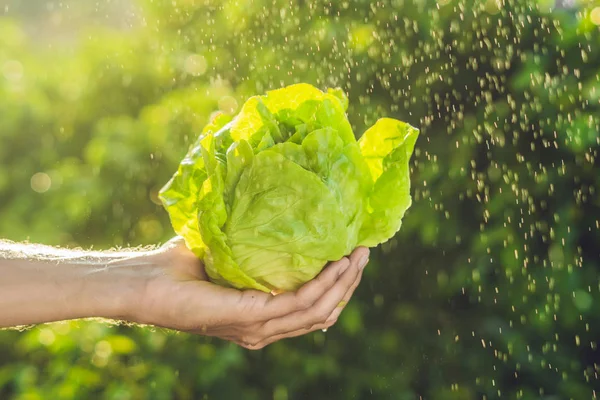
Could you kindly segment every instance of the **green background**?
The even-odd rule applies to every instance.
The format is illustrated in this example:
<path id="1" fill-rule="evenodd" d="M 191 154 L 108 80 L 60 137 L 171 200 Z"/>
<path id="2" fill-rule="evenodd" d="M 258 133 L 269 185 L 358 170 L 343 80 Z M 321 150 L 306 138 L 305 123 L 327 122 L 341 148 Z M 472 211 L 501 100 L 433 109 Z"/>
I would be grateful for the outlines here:
<path id="1" fill-rule="evenodd" d="M 372 251 L 372 260 L 357 292 L 333 329 L 277 343 L 255 353 L 218 340 L 157 330 L 80 321 L 50 324 L 23 331 L 0 331 L 0 399 L 484 399 L 591 399 L 599 397 L 600 352 L 597 340 L 600 334 L 600 2 L 421 0 L 324 1 L 240 0 L 235 1 L 141 0 L 137 2 L 31 1 L 6 0 L 0 7 L 0 237 L 57 245 L 101 248 L 155 244 L 172 236 L 167 215 L 156 196 L 213 112 L 235 113 L 248 96 L 296 82 L 307 82 L 323 88 L 340 85 L 350 97 L 349 117 L 358 136 L 380 116 L 400 118 L 422 129 L 413 160 L 413 203 L 396 238 Z"/>

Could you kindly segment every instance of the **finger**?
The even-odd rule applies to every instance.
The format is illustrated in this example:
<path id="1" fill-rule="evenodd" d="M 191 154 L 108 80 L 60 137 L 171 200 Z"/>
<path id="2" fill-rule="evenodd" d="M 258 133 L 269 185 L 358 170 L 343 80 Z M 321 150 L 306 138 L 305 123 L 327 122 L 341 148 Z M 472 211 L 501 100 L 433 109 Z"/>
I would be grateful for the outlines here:
<path id="1" fill-rule="evenodd" d="M 315 278 L 307 283 L 295 292 L 288 292 L 275 296 L 267 296 L 266 299 L 261 296 L 262 302 L 254 305 L 253 309 L 250 313 L 246 313 L 246 319 L 254 321 L 264 321 L 290 314 L 295 311 L 307 309 L 314 305 L 319 299 L 335 285 L 341 274 L 348 268 L 350 262 L 347 257 L 331 263 Z"/>
<path id="2" fill-rule="evenodd" d="M 325 322 L 336 321 L 349 302 L 355 290 L 361 282 L 362 277 L 362 273 L 360 273 L 350 288 L 346 293 L 343 298 L 340 302 L 328 317 Z"/>
<path id="3" fill-rule="evenodd" d="M 350 300 L 361 281 L 363 275 L 361 270 L 354 282 L 348 291 L 347 291 L 342 300 L 327 319 L 326 322 L 331 320 L 336 321 L 339 317 L 341 313 Z M 365 254 L 361 252 L 359 256 L 360 258 Z M 368 262 L 368 257 L 365 264 L 362 268 L 364 268 Z M 363 260 L 359 259 L 359 263 Z"/>
<path id="4" fill-rule="evenodd" d="M 249 342 L 234 341 L 239 345 L 247 349 L 252 350 L 258 350 L 263 348 L 275 342 L 283 339 L 301 336 L 315 331 L 330 328 L 336 321 L 323 323 L 316 324 L 309 328 L 305 328 L 299 329 L 295 331 L 282 334 L 275 335 L 255 343 Z"/>
<path id="5" fill-rule="evenodd" d="M 263 326 L 258 334 L 267 337 L 294 331 L 315 325 L 324 322 L 331 314 L 343 298 L 360 273 L 359 265 L 355 257 L 353 262 L 346 270 L 329 290 L 309 308 L 286 315 L 282 317 L 269 320 Z"/>

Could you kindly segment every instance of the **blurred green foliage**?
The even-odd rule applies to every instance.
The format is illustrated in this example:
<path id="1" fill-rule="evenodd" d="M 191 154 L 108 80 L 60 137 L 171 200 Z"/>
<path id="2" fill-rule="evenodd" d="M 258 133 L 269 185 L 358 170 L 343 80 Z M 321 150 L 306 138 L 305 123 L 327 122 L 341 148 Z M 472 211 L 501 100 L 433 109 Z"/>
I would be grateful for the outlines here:
<path id="1" fill-rule="evenodd" d="M 54 39 L 31 33 L 31 26 L 47 19 L 64 31 L 69 22 L 69 8 L 36 10 L 34 23 L 27 26 L 26 10 L 5 8 L 0 24 L 0 237 L 59 245 L 103 248 L 157 243 L 173 234 L 166 214 L 157 201 L 157 192 L 174 171 L 189 145 L 215 110 L 233 114 L 248 96 L 295 82 L 308 82 L 322 87 L 341 86 L 350 96 L 349 116 L 357 133 L 383 115 L 406 120 L 422 129 L 414 159 L 413 186 L 414 202 L 397 237 L 374 252 L 360 288 L 334 328 L 251 352 L 217 340 L 156 330 L 79 321 L 50 324 L 22 332 L 0 331 L 0 398 L 24 399 L 363 399 L 581 399 L 598 397 L 600 314 L 600 169 L 600 2 L 554 2 L 441 0 L 317 1 L 247 0 L 228 1 L 140 0 L 132 27 L 77 23 L 74 37 Z"/>

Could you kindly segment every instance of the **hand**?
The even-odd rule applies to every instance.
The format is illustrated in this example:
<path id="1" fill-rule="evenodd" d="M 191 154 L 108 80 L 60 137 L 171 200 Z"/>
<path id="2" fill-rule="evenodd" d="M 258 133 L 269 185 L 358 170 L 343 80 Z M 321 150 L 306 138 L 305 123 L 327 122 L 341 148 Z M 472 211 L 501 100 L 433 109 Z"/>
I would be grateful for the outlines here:
<path id="1" fill-rule="evenodd" d="M 144 255 L 146 265 L 150 265 L 142 298 L 133 314 L 135 322 L 155 325 L 187 332 L 217 337 L 234 342 L 248 349 L 260 349 L 278 340 L 302 335 L 316 330 L 329 328 L 334 324 L 361 280 L 362 271 L 368 260 L 369 250 L 363 247 L 355 250 L 350 257 L 331 263 L 314 279 L 295 292 L 284 293 L 276 296 L 255 290 L 242 291 L 219 286 L 208 281 L 202 264 L 198 258 L 186 248 L 181 238 L 176 238 L 158 250 Z"/>

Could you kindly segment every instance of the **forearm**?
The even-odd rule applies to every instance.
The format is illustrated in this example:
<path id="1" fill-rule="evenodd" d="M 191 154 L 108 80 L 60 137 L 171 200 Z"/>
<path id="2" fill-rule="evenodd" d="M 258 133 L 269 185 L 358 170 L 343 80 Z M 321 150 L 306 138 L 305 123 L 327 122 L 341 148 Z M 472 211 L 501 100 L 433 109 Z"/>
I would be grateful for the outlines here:
<path id="1" fill-rule="evenodd" d="M 17 244 L 0 241 L 0 327 L 34 324 L 62 320 L 91 317 L 125 319 L 129 317 L 131 303 L 135 302 L 143 280 L 135 279 L 144 267 L 143 252 L 96 252 L 68 250 L 36 245 Z"/>

